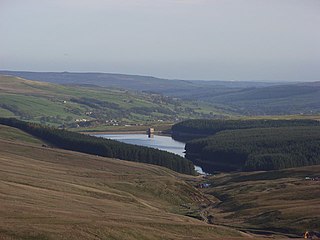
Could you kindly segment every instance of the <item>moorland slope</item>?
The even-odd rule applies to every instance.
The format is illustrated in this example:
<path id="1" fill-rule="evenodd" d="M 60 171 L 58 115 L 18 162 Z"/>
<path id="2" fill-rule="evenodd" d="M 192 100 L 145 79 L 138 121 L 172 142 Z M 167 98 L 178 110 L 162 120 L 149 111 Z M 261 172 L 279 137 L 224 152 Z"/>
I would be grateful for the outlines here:
<path id="1" fill-rule="evenodd" d="M 0 136 L 0 147 L 1 151 L 0 162 L 0 239 L 42 239 L 151 239 L 219 239 L 223 238 L 230 239 L 242 238 L 243 234 L 235 230 L 207 224 L 197 219 L 185 216 L 188 212 L 199 208 L 201 204 L 209 203 L 209 199 L 184 181 L 187 176 L 178 174 L 164 168 L 150 165 L 116 160 L 45 147 L 30 136 L 19 137 L 20 132 L 8 127 L 1 127 Z M 15 134 L 15 140 L 10 136 Z"/>
<path id="2" fill-rule="evenodd" d="M 209 188 L 203 189 L 203 192 L 214 196 L 220 200 L 208 209 L 208 214 L 212 216 L 211 221 L 216 224 L 220 224 L 256 233 L 273 235 L 276 232 L 285 234 L 292 237 L 302 237 L 305 231 L 319 231 L 320 227 L 320 181 L 318 180 L 320 176 L 320 165 L 312 166 L 273 171 L 265 172 L 253 172 L 249 173 L 242 172 L 227 174 L 221 174 L 208 177 L 205 182 L 211 184 Z"/>

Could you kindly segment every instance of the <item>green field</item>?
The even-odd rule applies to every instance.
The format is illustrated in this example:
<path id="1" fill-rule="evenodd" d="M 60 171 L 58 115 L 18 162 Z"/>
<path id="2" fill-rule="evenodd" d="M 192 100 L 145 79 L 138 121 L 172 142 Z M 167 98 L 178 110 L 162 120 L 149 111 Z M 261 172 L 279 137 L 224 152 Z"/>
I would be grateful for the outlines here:
<path id="1" fill-rule="evenodd" d="M 319 115 L 320 111 L 320 82 L 287 82 L 281 81 L 275 82 L 265 81 L 261 82 L 249 81 L 224 81 L 172 80 L 156 78 L 148 76 L 102 73 L 86 73 L 64 72 L 34 72 L 12 71 L 0 71 L 0 74 L 16 76 L 28 79 L 35 79 L 44 82 L 49 82 L 57 84 L 93 84 L 97 86 L 122 89 L 133 91 L 156 93 L 163 95 L 188 101 L 191 100 L 198 102 L 202 102 L 201 105 L 205 102 L 209 105 L 213 105 L 224 113 L 230 112 L 234 115 L 250 116 L 287 115 Z M 212 111 L 217 113 L 218 111 Z"/>
<path id="2" fill-rule="evenodd" d="M 110 89 L 88 85 L 74 85 L 70 86 L 64 85 L 58 85 L 27 80 L 15 77 L 5 76 L 0 76 L 0 113 L 2 117 L 16 117 L 25 120 L 68 127 L 70 128 L 83 127 L 112 126 L 135 124 L 144 124 L 168 122 L 174 122 L 180 120 L 189 118 L 212 117 L 218 114 L 222 114 L 221 110 L 218 110 L 209 104 L 201 104 L 191 101 L 182 101 L 178 99 L 155 94 L 136 92 L 132 92 L 125 90 Z"/>

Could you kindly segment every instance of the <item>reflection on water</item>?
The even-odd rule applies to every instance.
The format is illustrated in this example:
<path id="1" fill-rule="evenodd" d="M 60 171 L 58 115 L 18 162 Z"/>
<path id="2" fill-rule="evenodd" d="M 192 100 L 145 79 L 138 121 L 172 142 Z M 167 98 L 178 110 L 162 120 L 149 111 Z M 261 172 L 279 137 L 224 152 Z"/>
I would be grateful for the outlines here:
<path id="1" fill-rule="evenodd" d="M 185 152 L 185 143 L 180 142 L 176 141 L 170 137 L 166 136 L 161 136 L 155 135 L 154 134 L 152 138 L 149 138 L 147 134 L 102 134 L 98 135 L 94 135 L 96 136 L 120 141 L 125 143 L 138 145 L 143 146 L 150 147 L 166 151 L 174 153 L 184 157 L 185 155 L 184 150 Z M 205 174 L 204 173 L 201 168 L 202 167 L 195 166 L 195 170 L 201 174 Z"/>

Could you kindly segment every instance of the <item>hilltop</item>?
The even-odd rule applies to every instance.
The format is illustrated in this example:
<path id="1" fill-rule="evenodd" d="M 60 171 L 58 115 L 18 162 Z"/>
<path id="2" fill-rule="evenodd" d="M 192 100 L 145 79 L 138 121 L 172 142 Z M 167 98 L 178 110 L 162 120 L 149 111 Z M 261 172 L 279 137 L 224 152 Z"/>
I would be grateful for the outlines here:
<path id="1" fill-rule="evenodd" d="M 151 92 L 174 96 L 178 96 L 193 95 L 199 92 L 214 90 L 225 91 L 229 88 L 237 90 L 238 89 L 250 87 L 256 87 L 271 86 L 280 83 L 247 81 L 212 81 L 190 80 L 179 80 L 158 78 L 150 76 L 131 75 L 127 74 L 103 73 L 94 73 L 59 72 L 37 72 L 15 71 L 0 71 L 0 74 L 15 76 L 27 79 L 58 84 L 81 85 L 92 85 L 104 87 L 140 91 Z"/>

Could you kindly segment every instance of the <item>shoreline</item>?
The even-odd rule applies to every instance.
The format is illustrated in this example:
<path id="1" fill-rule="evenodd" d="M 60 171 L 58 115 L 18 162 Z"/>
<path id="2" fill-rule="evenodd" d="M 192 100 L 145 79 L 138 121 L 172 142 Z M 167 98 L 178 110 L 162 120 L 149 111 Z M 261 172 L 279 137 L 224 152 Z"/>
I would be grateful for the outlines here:
<path id="1" fill-rule="evenodd" d="M 78 133 L 85 134 L 92 134 L 96 135 L 113 134 L 146 134 L 146 131 L 81 131 Z"/>
<path id="2" fill-rule="evenodd" d="M 90 135 L 96 135 L 94 136 L 101 135 L 110 135 L 114 134 L 119 135 L 124 134 L 122 135 L 131 134 L 139 134 L 148 135 L 146 131 L 142 131 L 137 130 L 139 131 L 101 131 L 83 132 L 83 131 L 78 133 L 80 133 Z M 194 168 L 196 172 L 198 175 L 203 177 L 211 174 L 204 172 L 201 166 L 195 165 L 194 164 Z M 163 131 L 155 131 L 154 135 L 160 136 L 164 136 L 172 138 L 171 134 L 166 133 L 168 134 L 161 132 Z M 145 146 L 148 147 L 154 148 L 155 147 L 149 146 Z M 165 150 L 163 151 L 167 151 L 169 150 Z M 186 156 L 181 156 L 184 157 Z M 183 144 L 185 144 L 184 142 Z"/>
<path id="3" fill-rule="evenodd" d="M 100 135 L 117 134 L 143 134 L 148 135 L 146 131 L 141 131 L 137 130 L 139 131 L 91 131 L 93 132 L 87 131 L 82 131 L 78 132 L 78 133 L 90 135 Z M 167 134 L 160 131 L 156 131 L 155 130 L 154 135 L 165 136 L 171 136 L 171 134 Z"/>

